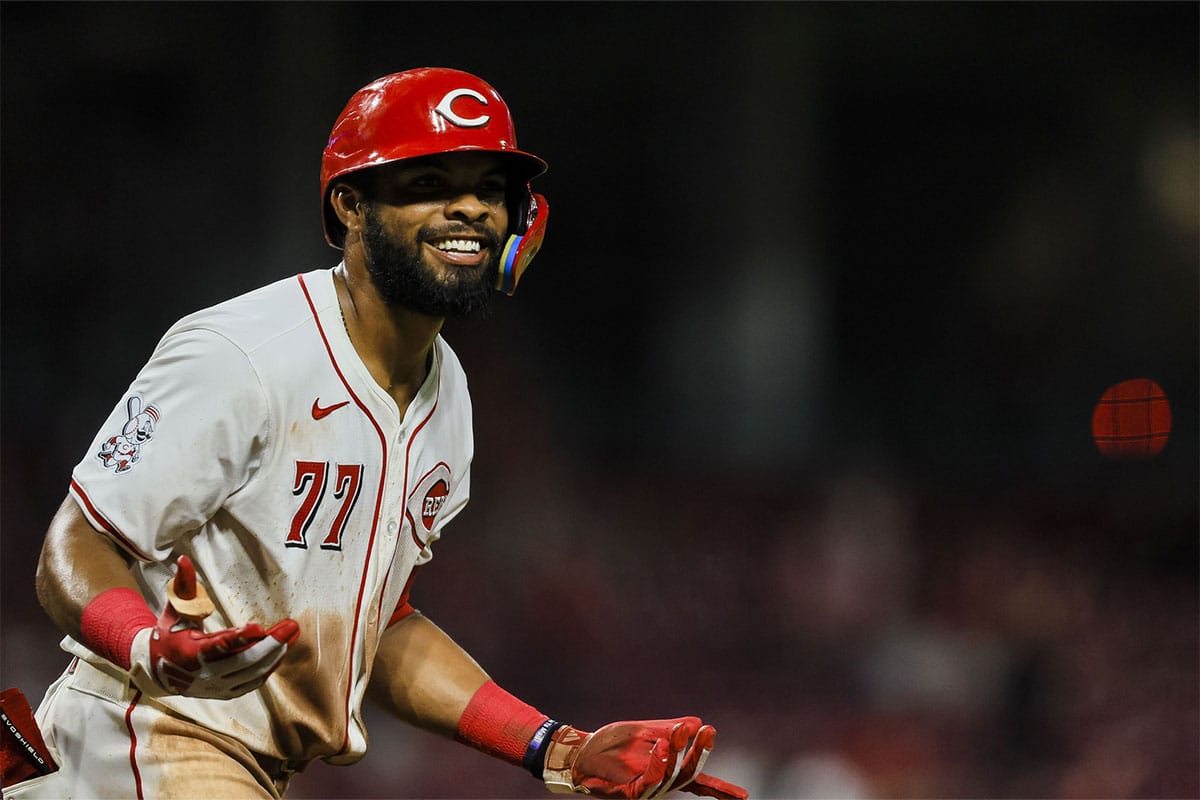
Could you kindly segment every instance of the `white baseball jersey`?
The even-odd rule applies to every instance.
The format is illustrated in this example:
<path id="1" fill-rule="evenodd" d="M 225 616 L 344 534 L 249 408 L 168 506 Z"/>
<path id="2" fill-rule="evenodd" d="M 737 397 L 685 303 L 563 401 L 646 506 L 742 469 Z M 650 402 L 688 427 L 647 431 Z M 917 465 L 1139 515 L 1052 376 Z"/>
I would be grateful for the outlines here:
<path id="1" fill-rule="evenodd" d="M 467 504 L 473 444 L 470 400 L 462 367 L 447 343 L 438 336 L 428 377 L 402 418 L 393 399 L 373 380 L 347 336 L 330 270 L 320 270 L 283 280 L 186 317 L 167 332 L 74 471 L 70 491 L 90 521 L 136 559 L 134 572 L 153 610 L 161 611 L 177 554 L 190 554 L 217 610 L 204 623 L 206 631 L 255 622 L 268 626 L 287 616 L 298 620 L 301 635 L 265 686 L 234 701 L 169 697 L 159 701 L 181 716 L 242 741 L 249 749 L 278 758 L 352 763 L 367 749 L 360 707 L 378 643 L 415 567 L 428 561 L 443 528 Z M 63 649 L 93 663 L 102 659 L 69 637 Z"/>

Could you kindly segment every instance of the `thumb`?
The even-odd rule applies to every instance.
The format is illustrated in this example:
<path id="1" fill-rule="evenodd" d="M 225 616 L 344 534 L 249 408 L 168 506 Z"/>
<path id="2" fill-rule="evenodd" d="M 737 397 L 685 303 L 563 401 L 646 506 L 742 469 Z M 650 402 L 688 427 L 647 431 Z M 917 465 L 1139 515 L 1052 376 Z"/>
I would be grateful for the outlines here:
<path id="1" fill-rule="evenodd" d="M 185 555 L 180 555 L 177 560 L 177 569 L 174 579 L 174 592 L 179 599 L 190 600 L 196 597 L 197 585 L 195 568 L 189 556 Z"/>

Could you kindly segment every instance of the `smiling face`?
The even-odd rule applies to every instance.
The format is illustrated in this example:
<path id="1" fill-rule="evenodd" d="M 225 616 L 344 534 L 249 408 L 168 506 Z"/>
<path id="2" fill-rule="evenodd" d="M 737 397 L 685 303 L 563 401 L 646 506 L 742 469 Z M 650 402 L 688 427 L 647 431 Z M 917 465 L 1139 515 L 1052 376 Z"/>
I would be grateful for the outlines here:
<path id="1" fill-rule="evenodd" d="M 405 161 L 373 169 L 364 188 L 362 246 L 367 271 L 383 299 L 391 305 L 403 306 L 432 316 L 455 317 L 468 315 L 486 306 L 495 286 L 502 247 L 509 223 L 506 202 L 507 178 L 501 156 L 482 152 L 459 152 Z"/>

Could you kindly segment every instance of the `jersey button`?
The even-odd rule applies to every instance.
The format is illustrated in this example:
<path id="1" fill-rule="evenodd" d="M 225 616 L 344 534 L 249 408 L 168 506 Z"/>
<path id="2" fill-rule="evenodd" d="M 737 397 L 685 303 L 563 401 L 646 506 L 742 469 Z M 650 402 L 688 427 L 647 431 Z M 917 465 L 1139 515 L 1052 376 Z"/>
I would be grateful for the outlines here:
<path id="1" fill-rule="evenodd" d="M 388 524 L 388 532 L 394 535 L 397 533 L 398 525 L 395 520 L 391 520 Z"/>

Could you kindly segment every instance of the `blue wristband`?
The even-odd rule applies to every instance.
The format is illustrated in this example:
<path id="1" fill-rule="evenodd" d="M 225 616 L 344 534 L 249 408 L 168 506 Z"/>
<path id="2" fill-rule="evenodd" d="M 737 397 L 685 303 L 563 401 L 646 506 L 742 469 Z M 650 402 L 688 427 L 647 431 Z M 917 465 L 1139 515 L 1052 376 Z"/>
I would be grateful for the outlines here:
<path id="1" fill-rule="evenodd" d="M 551 738 L 552 733 L 565 724 L 548 718 L 539 727 L 529 742 L 522 762 L 524 767 L 536 778 L 541 780 L 543 776 L 545 753 Z"/>

